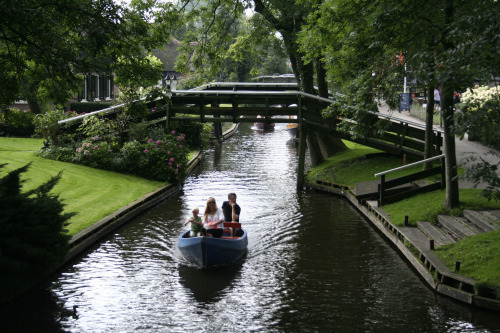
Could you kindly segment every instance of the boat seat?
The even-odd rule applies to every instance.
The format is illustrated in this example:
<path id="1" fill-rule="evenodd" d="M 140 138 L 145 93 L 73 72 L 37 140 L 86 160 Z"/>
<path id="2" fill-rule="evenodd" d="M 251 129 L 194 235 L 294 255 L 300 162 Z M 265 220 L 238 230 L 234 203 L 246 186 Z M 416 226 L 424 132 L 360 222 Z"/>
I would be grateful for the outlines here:
<path id="1" fill-rule="evenodd" d="M 224 228 L 234 228 L 232 229 L 237 228 L 241 228 L 241 223 L 237 222 L 224 222 Z"/>
<path id="2" fill-rule="evenodd" d="M 239 229 L 241 228 L 241 224 L 237 222 L 224 222 L 224 232 L 223 236 L 232 237 L 234 236 L 234 231 L 235 229 Z M 238 238 L 240 237 L 235 237 Z"/>

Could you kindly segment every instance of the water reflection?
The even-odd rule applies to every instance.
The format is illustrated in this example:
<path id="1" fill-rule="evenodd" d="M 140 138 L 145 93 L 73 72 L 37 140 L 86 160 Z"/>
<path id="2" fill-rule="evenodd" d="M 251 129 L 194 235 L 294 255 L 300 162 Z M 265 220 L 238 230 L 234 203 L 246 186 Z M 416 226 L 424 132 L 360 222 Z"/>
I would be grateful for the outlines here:
<path id="1" fill-rule="evenodd" d="M 240 273 L 243 263 L 233 265 L 216 269 L 202 270 L 196 267 L 182 264 L 178 266 L 179 281 L 183 286 L 191 291 L 196 301 L 204 303 L 212 303 L 224 296 L 224 294 L 230 293 L 233 287 L 233 283 L 235 279 Z"/>
<path id="2" fill-rule="evenodd" d="M 2 311 L 2 319 L 17 331 L 118 332 L 316 332 L 321 331 L 332 332 L 500 332 L 497 314 L 473 308 L 439 296 L 423 283 L 402 257 L 342 198 L 312 191 L 295 192 L 296 150 L 283 124 L 277 124 L 273 132 L 254 131 L 248 124 L 241 126 L 237 135 L 219 147 L 207 150 L 199 172 L 187 179 L 180 194 L 163 202 L 115 232 L 54 277 L 48 288 L 29 294 L 21 303 L 11 304 L 11 310 Z M 226 200 L 228 192 L 236 192 L 241 210 L 241 221 L 249 236 L 248 255 L 240 264 L 217 270 L 203 271 L 187 265 L 177 248 L 177 239 L 195 206 L 202 210 L 208 197 L 213 196 L 219 204 Z M 76 317 L 72 313 L 73 306 L 78 306 Z"/>

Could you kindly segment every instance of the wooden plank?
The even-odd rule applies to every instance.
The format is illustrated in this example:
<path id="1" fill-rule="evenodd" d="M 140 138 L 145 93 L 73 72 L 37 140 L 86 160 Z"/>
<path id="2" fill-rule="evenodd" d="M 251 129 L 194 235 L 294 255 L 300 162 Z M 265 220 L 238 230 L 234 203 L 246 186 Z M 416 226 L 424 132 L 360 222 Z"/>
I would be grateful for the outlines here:
<path id="1" fill-rule="evenodd" d="M 429 177 L 433 175 L 436 175 L 441 173 L 441 167 L 439 166 L 430 169 L 414 173 L 410 175 L 404 176 L 397 178 L 391 179 L 386 181 L 385 186 L 386 189 L 391 188 L 402 184 L 421 179 Z"/>
<path id="2" fill-rule="evenodd" d="M 441 184 L 439 183 L 434 183 L 428 185 L 403 191 L 396 194 L 389 195 L 385 196 L 384 194 L 384 199 L 385 204 L 396 202 L 415 195 L 417 194 L 435 191 L 441 189 Z"/>
<path id="3" fill-rule="evenodd" d="M 465 238 L 471 236 L 478 234 L 475 232 L 467 225 L 462 221 L 465 219 L 458 217 L 454 217 L 443 215 L 438 215 L 438 221 L 445 227 L 453 233 L 458 238 Z"/>
<path id="4" fill-rule="evenodd" d="M 489 218 L 478 211 L 468 210 L 464 210 L 463 213 L 465 218 L 467 218 L 469 222 L 473 223 L 475 225 L 483 232 L 488 232 L 496 230 L 500 227 L 491 222 Z"/>
<path id="5" fill-rule="evenodd" d="M 431 239 L 435 240 L 435 246 L 440 246 L 455 242 L 452 238 L 445 234 L 438 228 L 435 227 L 435 226 L 428 222 L 417 222 L 418 227 Z"/>
<path id="6" fill-rule="evenodd" d="M 413 227 L 399 227 L 398 230 L 421 252 L 429 250 L 429 238 L 422 233 L 420 229 Z"/>

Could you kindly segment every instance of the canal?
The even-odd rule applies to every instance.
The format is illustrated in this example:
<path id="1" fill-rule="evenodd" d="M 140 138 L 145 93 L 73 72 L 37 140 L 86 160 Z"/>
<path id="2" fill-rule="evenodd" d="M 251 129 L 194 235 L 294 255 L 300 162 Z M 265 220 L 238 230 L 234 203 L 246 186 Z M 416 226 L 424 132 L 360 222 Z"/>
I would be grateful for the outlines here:
<path id="1" fill-rule="evenodd" d="M 166 200 L 120 229 L 68 265 L 43 287 L 33 291 L 2 311 L 2 322 L 14 332 L 329 332 L 500 332 L 498 314 L 473 308 L 435 294 L 398 253 L 346 200 L 332 195 L 313 191 L 296 192 L 296 148 L 282 124 L 277 124 L 273 132 L 258 131 L 249 125 L 242 125 L 236 135 L 219 147 L 206 151 L 199 171 L 187 179 L 181 193 Z M 213 196 L 220 207 L 229 192 L 236 192 L 241 210 L 241 221 L 249 236 L 248 254 L 240 264 L 220 269 L 204 271 L 187 265 L 177 248 L 177 237 L 185 228 L 182 223 L 190 217 L 191 208 L 198 207 L 203 212 L 207 198 Z"/>

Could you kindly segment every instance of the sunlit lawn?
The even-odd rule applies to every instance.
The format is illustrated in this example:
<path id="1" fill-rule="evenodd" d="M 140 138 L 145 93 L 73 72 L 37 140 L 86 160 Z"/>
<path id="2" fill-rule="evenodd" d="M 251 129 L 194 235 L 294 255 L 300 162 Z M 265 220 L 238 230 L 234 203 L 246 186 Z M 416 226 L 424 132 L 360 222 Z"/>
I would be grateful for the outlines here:
<path id="1" fill-rule="evenodd" d="M 0 164 L 8 163 L 0 172 L 0 177 L 8 172 L 32 162 L 30 169 L 24 175 L 22 179 L 27 181 L 23 184 L 23 189 L 31 189 L 40 185 L 56 175 L 59 171 L 63 171 L 61 179 L 52 192 L 59 195 L 65 205 L 65 212 L 78 212 L 70 219 L 68 229 L 69 234 L 73 235 L 93 224 L 113 212 L 146 194 L 166 184 L 133 176 L 91 168 L 74 164 L 55 161 L 41 158 L 36 156 L 36 152 L 43 146 L 41 139 L 2 138 L 0 140 Z"/>

